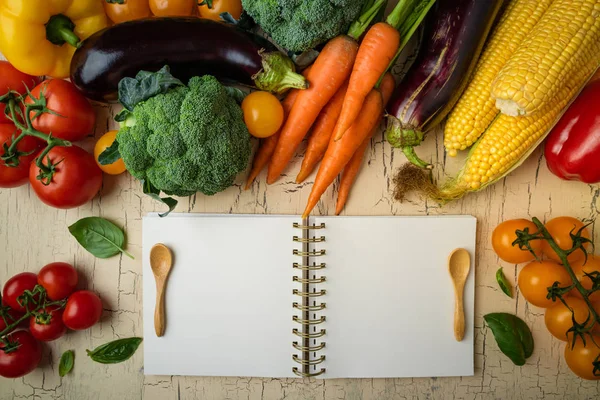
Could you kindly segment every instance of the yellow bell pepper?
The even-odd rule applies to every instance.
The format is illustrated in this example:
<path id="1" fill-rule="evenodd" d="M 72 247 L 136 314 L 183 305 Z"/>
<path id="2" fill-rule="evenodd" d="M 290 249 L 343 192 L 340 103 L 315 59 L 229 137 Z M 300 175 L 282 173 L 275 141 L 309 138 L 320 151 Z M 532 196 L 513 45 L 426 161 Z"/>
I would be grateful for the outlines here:
<path id="1" fill-rule="evenodd" d="M 71 59 L 76 49 L 84 39 L 107 26 L 107 20 L 101 0 L 45 0 L 41 1 L 27 0 L 0 0 L 0 51 L 13 66 L 24 73 L 37 76 L 45 75 L 60 78 L 68 77 Z"/>

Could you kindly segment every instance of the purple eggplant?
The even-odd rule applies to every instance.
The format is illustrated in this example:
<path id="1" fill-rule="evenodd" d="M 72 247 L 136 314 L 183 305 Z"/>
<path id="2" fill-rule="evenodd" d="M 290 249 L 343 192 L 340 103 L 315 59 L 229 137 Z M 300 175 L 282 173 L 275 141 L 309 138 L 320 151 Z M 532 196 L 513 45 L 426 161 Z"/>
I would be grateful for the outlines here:
<path id="1" fill-rule="evenodd" d="M 394 147 L 402 149 L 409 161 L 420 167 L 431 169 L 431 165 L 423 161 L 415 154 L 414 147 L 422 142 L 425 133 L 437 125 L 445 118 L 457 101 L 465 87 L 478 59 L 487 36 L 502 5 L 502 0 L 439 0 L 425 22 L 425 29 L 417 58 L 400 84 L 395 90 L 390 102 L 386 133 L 387 140 Z"/>
<path id="2" fill-rule="evenodd" d="M 257 87 L 264 90 L 280 93 L 290 88 L 307 88 L 307 83 L 303 76 L 294 72 L 294 64 L 288 57 L 278 51 L 270 42 L 259 36 L 230 25 L 206 19 L 191 17 L 170 17 L 137 20 L 123 23 L 105 29 L 89 37 L 75 53 L 71 63 L 71 81 L 89 98 L 100 101 L 117 101 L 118 82 L 125 77 L 134 77 L 140 70 L 155 71 L 168 64 L 172 74 L 184 82 L 195 76 L 209 74 L 226 81 Z"/>

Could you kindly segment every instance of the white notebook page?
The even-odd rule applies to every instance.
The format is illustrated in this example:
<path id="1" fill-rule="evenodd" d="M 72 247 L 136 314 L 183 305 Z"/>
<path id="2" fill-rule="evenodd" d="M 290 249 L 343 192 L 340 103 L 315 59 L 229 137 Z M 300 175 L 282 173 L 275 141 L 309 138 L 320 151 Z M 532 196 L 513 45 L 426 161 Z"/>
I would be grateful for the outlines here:
<path id="1" fill-rule="evenodd" d="M 147 216 L 143 220 L 144 354 L 144 373 L 152 375 L 248 376 L 263 377 L 293 377 L 292 342 L 297 339 L 291 332 L 298 325 L 292 321 L 294 296 L 291 291 L 298 286 L 292 282 L 292 263 L 298 260 L 292 254 L 292 236 L 299 233 L 292 226 L 293 222 L 301 222 L 297 216 L 233 216 L 172 214 L 167 217 Z M 158 339 L 154 330 L 155 284 L 149 262 L 150 248 L 157 243 L 164 243 L 174 252 L 175 263 L 167 285 L 166 300 L 166 334 Z"/>
<path id="2" fill-rule="evenodd" d="M 328 292 L 321 300 L 327 301 L 325 347 L 326 362 L 318 366 L 327 368 L 322 378 L 465 376 L 474 374 L 474 270 L 473 266 L 476 231 L 476 218 L 468 216 L 449 216 L 445 217 L 315 217 L 316 224 L 326 222 L 326 229 L 318 233 L 326 236 L 325 248 L 328 254 L 321 259 L 328 264 L 324 272 L 328 281 L 322 285 Z M 464 247 L 470 252 L 472 260 L 471 272 L 465 288 L 466 334 L 462 342 L 456 342 L 453 334 L 454 292 L 447 268 L 447 260 L 452 249 Z"/>

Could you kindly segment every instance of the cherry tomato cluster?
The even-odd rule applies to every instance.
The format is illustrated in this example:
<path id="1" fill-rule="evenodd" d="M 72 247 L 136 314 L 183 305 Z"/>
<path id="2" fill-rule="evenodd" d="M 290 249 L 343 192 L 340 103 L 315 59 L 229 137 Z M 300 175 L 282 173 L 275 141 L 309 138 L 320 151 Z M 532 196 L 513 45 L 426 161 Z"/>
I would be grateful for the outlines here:
<path id="1" fill-rule="evenodd" d="M 112 1 L 104 1 L 103 3 L 107 16 L 115 23 L 120 23 L 132 20 L 149 17 L 152 15 L 159 16 L 191 16 L 193 13 L 196 6 L 200 17 L 220 21 L 220 14 L 227 12 L 231 14 L 234 19 L 239 19 L 242 12 L 241 0 L 206 0 L 202 1 L 196 0 L 128 0 L 124 2 Z"/>
<path id="2" fill-rule="evenodd" d="M 570 268 L 579 283 L 586 290 L 592 290 L 594 276 L 600 275 L 600 256 L 585 254 L 591 247 L 589 230 L 580 220 L 570 217 L 560 217 L 549 220 L 543 227 L 560 249 L 567 251 L 575 247 L 573 235 L 579 234 L 582 239 L 581 246 L 585 252 L 580 247 L 566 256 L 566 265 L 562 263 L 560 256 L 551 246 L 549 240 L 537 239 L 528 241 L 529 246 L 536 256 L 527 248 L 520 248 L 517 244 L 513 245 L 517 239 L 517 231 L 533 234 L 540 231 L 534 222 L 522 218 L 503 222 L 496 227 L 492 235 L 492 245 L 497 255 L 503 260 L 512 264 L 527 263 L 521 270 L 518 276 L 518 285 L 520 292 L 527 301 L 533 305 L 545 309 L 545 324 L 549 332 L 559 340 L 567 342 L 564 354 L 568 366 L 579 377 L 592 380 L 600 380 L 600 346 L 600 322 L 592 324 L 590 308 L 582 295 L 575 286 L 568 269 Z M 586 296 L 592 308 L 600 315 L 600 291 L 595 291 Z M 580 337 L 574 338 L 574 324 L 589 326 L 585 343 Z M 552 298 L 548 291 L 556 283 L 567 291 L 559 298 Z"/>
<path id="3" fill-rule="evenodd" d="M 25 375 L 37 368 L 42 356 L 42 342 L 53 341 L 63 336 L 69 330 L 82 330 L 90 328 L 99 321 L 102 313 L 102 304 L 100 299 L 95 293 L 85 290 L 76 291 L 78 275 L 74 267 L 64 262 L 54 262 L 43 267 L 37 274 L 25 272 L 13 276 L 6 282 L 2 290 L 2 303 L 0 307 L 0 377 L 15 378 Z"/>
<path id="4" fill-rule="evenodd" d="M 37 78 L 19 72 L 6 61 L 0 61 L 0 97 L 12 92 L 24 96 L 24 101 L 13 101 L 12 107 L 6 104 L 0 104 L 0 187 L 12 188 L 29 182 L 37 195 L 45 203 L 56 208 L 72 208 L 77 207 L 91 200 L 100 190 L 102 183 L 102 173 L 91 154 L 79 147 L 58 145 L 50 146 L 50 142 L 59 143 L 78 141 L 83 139 L 92 132 L 95 122 L 95 113 L 89 101 L 69 82 L 57 79 L 46 80 L 40 83 Z M 22 130 L 34 129 L 37 135 L 29 135 L 19 139 Z M 15 116 L 19 121 L 13 122 L 6 115 Z M 14 141 L 18 142 L 12 152 L 9 151 Z M 46 144 L 50 147 L 48 152 L 43 150 Z M 13 158 L 6 158 L 9 154 L 16 154 Z M 29 105 L 29 116 L 24 115 Z"/>

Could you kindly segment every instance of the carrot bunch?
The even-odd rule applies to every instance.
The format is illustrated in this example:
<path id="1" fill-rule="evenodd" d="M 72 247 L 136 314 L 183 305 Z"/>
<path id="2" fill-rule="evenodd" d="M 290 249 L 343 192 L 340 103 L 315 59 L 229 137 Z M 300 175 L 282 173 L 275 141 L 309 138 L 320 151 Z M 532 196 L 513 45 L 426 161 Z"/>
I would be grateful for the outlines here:
<path id="1" fill-rule="evenodd" d="M 363 8 L 361 17 L 350 27 L 347 35 L 338 36 L 327 43 L 315 61 L 306 77 L 310 84 L 309 88 L 295 93 L 295 98 L 284 124 L 277 136 L 264 144 L 257 154 L 248 184 L 253 180 L 263 167 L 266 159 L 270 158 L 268 169 L 267 183 L 272 184 L 277 180 L 312 127 L 312 132 L 301 169 L 296 179 L 298 183 L 306 179 L 322 159 L 304 215 L 308 216 L 324 192 L 341 172 L 342 176 L 336 211 L 337 215 L 342 210 L 352 185 L 359 171 L 371 137 L 377 129 L 386 104 L 394 88 L 394 79 L 387 71 L 422 21 L 436 0 L 400 0 L 385 22 L 376 23 L 367 31 L 370 23 L 386 2 L 385 0 L 368 0 Z M 366 30 L 366 34 L 359 47 L 358 41 Z"/>

